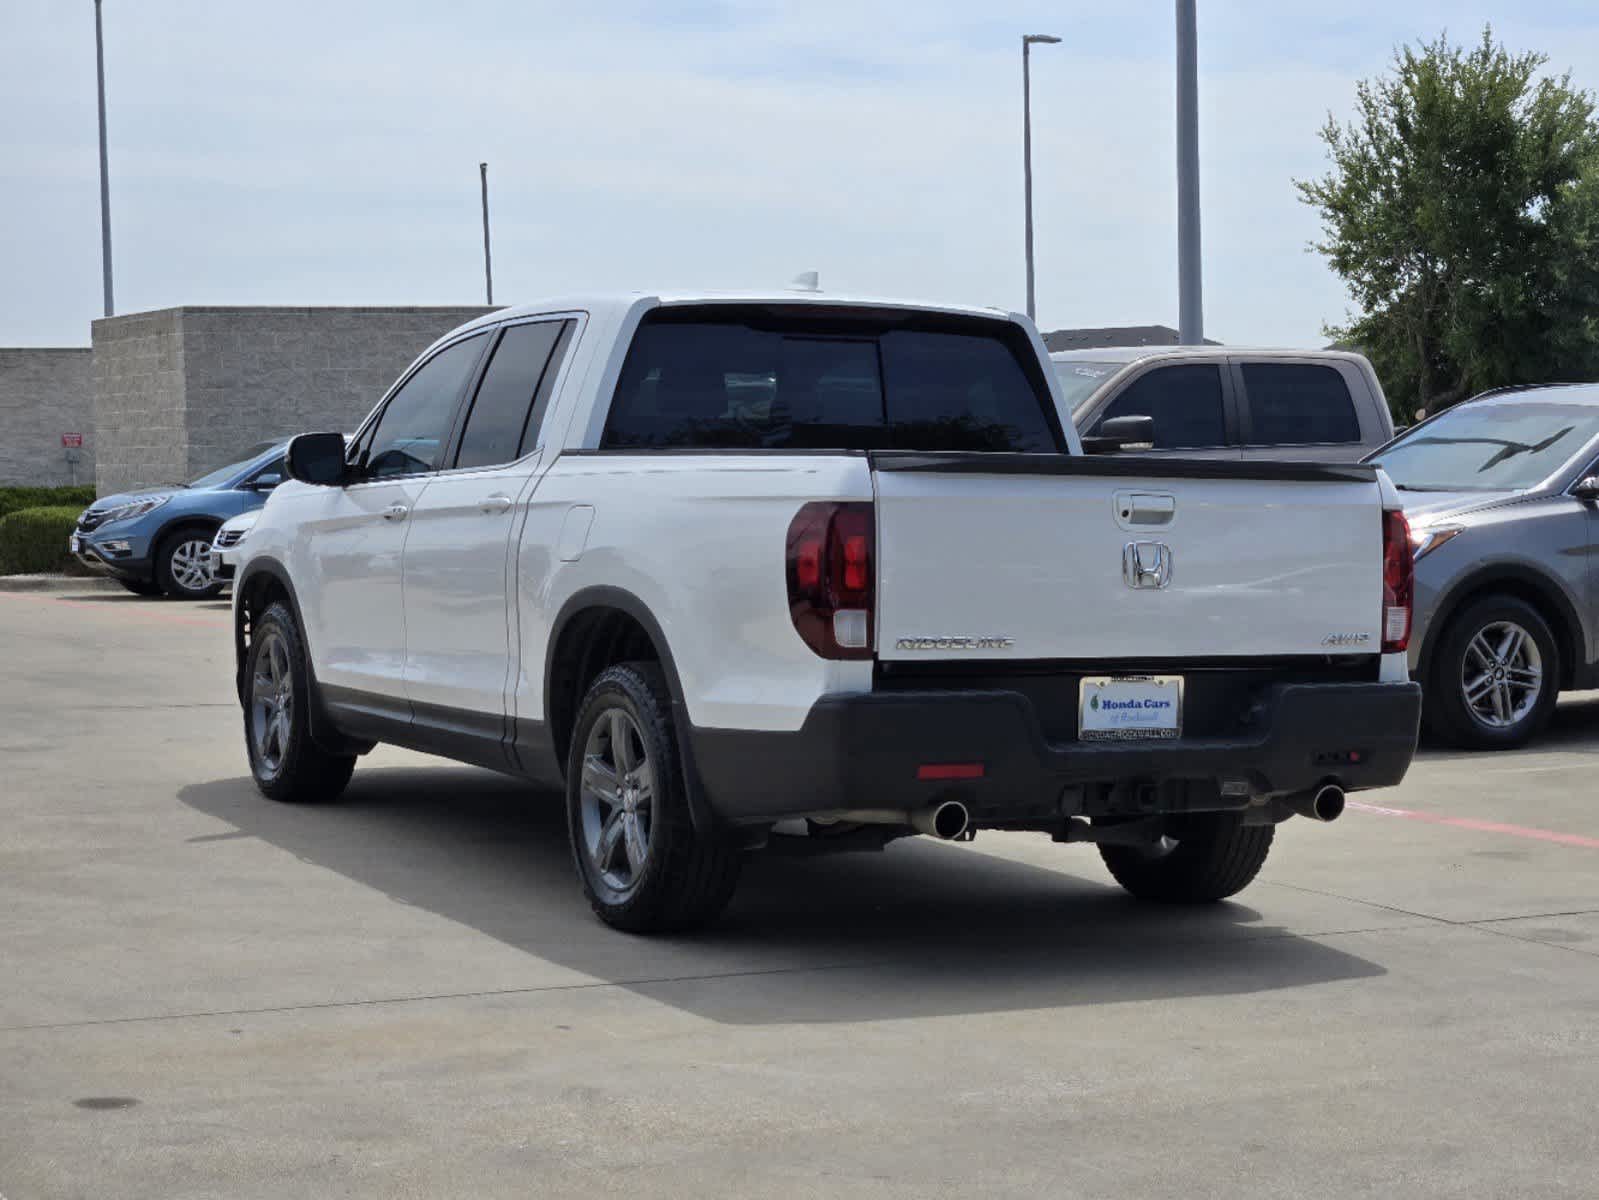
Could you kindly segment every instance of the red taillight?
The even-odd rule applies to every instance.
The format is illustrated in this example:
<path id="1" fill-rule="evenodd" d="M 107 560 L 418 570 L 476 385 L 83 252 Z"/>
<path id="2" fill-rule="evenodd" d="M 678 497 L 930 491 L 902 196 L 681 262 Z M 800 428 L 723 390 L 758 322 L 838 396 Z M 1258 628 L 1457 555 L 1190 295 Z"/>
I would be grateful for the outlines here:
<path id="1" fill-rule="evenodd" d="M 1414 596 L 1414 560 L 1408 521 L 1400 510 L 1385 510 L 1383 514 L 1383 582 L 1382 653 L 1407 651 L 1411 627 Z"/>
<path id="2" fill-rule="evenodd" d="M 813 502 L 803 506 L 790 524 L 787 537 L 786 576 L 792 620 L 802 639 L 821 657 L 833 659 L 869 659 L 872 655 L 874 582 L 873 578 L 874 514 L 871 502 Z"/>

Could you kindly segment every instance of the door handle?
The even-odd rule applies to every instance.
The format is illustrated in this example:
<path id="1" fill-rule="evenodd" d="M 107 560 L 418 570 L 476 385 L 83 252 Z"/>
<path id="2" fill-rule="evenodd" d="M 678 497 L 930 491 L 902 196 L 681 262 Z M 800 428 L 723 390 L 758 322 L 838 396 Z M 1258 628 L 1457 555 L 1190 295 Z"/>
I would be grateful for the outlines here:
<path id="1" fill-rule="evenodd" d="M 388 507 L 382 514 L 384 519 L 390 521 L 397 521 L 402 520 L 409 514 L 409 508 L 405 505 L 396 503 Z"/>
<path id="2" fill-rule="evenodd" d="M 480 509 L 485 513 L 495 514 L 508 512 L 512 507 L 515 501 L 503 494 L 497 493 L 489 496 L 480 501 Z"/>

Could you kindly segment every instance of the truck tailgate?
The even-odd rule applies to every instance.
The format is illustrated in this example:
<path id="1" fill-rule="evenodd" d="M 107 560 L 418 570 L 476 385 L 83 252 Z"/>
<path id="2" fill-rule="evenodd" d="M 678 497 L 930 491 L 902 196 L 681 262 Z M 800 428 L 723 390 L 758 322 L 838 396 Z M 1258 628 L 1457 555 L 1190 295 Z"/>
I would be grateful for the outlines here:
<path id="1" fill-rule="evenodd" d="M 872 459 L 878 526 L 877 654 L 884 660 L 921 661 L 986 659 L 1143 661 L 1378 653 L 1382 639 L 1382 499 L 1374 468 L 1355 465 L 1004 454 L 874 453 Z"/>

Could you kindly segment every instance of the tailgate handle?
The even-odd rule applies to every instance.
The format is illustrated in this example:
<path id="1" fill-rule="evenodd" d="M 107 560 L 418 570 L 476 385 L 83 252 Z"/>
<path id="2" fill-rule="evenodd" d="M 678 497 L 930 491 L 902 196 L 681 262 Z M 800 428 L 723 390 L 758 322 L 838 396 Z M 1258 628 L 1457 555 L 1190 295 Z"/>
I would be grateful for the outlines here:
<path id="1" fill-rule="evenodd" d="M 1114 496 L 1115 512 L 1118 523 L 1124 527 L 1157 527 L 1171 524 L 1175 517 L 1176 505 L 1175 495 L 1162 493 L 1122 492 Z"/>

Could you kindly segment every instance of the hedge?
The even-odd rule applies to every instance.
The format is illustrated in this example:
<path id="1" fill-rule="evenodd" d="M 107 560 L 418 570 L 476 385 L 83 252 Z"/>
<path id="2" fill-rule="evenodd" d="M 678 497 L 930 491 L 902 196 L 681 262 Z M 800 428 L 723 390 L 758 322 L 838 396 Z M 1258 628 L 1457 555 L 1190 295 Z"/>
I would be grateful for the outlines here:
<path id="1" fill-rule="evenodd" d="M 74 506 L 80 510 L 93 502 L 96 497 L 94 485 L 51 487 L 23 486 L 0 486 L 0 518 L 23 509 L 58 506 Z"/>
<path id="2" fill-rule="evenodd" d="M 77 506 L 54 506 L 22 509 L 0 517 L 0 575 L 15 574 L 54 573 L 83 574 L 85 569 L 73 558 L 68 548 L 69 538 L 81 509 Z"/>

